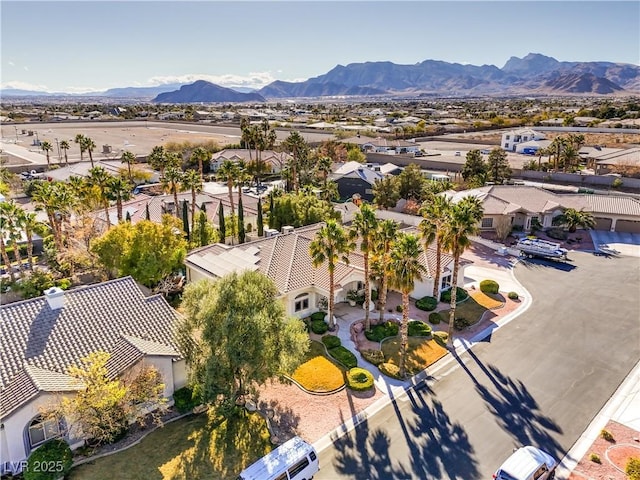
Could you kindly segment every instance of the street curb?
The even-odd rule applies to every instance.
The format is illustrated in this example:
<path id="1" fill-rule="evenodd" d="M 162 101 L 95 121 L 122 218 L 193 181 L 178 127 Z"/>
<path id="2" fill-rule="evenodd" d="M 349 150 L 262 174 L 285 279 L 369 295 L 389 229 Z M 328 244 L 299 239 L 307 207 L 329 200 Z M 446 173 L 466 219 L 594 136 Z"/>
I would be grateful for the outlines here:
<path id="1" fill-rule="evenodd" d="M 556 477 L 560 479 L 567 479 L 578 463 L 588 451 L 590 447 L 600 434 L 601 431 L 606 425 L 616 414 L 618 410 L 624 402 L 632 389 L 637 386 L 640 381 L 640 360 L 632 369 L 618 387 L 614 393 L 603 407 L 596 415 L 586 429 L 563 458 L 560 462 L 556 470 Z"/>

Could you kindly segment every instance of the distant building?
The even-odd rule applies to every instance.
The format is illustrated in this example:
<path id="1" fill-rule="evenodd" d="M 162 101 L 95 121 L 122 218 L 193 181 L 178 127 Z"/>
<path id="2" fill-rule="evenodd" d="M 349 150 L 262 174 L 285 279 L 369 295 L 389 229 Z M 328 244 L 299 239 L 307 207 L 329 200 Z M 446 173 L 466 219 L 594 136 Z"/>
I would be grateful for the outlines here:
<path id="1" fill-rule="evenodd" d="M 351 199 L 355 194 L 359 195 L 361 199 L 368 201 L 373 201 L 373 187 L 376 181 L 384 178 L 384 174 L 355 161 L 350 161 L 341 166 L 330 175 L 330 179 L 336 182 L 339 194 L 341 199 Z"/>
<path id="2" fill-rule="evenodd" d="M 513 152 L 517 152 L 517 146 L 522 143 L 532 141 L 546 140 L 546 138 L 544 134 L 535 131 L 531 129 L 518 129 L 503 133 L 501 141 L 501 147 L 505 150 Z"/>

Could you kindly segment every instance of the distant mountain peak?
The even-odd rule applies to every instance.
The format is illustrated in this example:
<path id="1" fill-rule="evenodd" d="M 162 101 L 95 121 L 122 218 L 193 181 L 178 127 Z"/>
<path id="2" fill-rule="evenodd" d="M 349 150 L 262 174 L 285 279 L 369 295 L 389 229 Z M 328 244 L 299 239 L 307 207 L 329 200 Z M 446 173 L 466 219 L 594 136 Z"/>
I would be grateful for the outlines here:
<path id="1" fill-rule="evenodd" d="M 250 102 L 265 102 L 265 98 L 257 93 L 242 93 L 232 89 L 220 86 L 204 80 L 198 80 L 191 84 L 181 86 L 179 90 L 162 93 L 155 97 L 153 103 L 216 103 L 231 102 L 235 103 Z"/>

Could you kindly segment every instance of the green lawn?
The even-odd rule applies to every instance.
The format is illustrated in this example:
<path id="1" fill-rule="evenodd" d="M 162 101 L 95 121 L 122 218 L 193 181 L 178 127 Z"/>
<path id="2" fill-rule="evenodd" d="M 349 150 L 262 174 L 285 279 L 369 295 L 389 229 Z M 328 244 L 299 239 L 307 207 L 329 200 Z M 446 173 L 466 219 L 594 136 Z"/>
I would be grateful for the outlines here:
<path id="1" fill-rule="evenodd" d="M 238 473 L 256 460 L 272 450 L 269 433 L 264 420 L 259 414 L 239 410 L 237 415 L 228 420 L 222 420 L 208 413 L 183 418 L 158 429 L 143 439 L 141 443 L 117 454 L 101 458 L 73 469 L 68 477 L 72 480 L 111 480 L 122 478 L 133 480 L 157 480 L 226 479 L 235 478 Z"/>

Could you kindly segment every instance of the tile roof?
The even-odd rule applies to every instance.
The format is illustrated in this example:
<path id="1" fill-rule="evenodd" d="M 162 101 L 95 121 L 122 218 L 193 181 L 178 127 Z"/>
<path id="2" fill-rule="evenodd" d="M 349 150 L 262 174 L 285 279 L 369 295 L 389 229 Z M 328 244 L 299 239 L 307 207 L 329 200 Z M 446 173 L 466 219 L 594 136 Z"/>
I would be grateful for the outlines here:
<path id="1" fill-rule="evenodd" d="M 174 328 L 179 316 L 159 294 L 146 298 L 131 276 L 71 290 L 64 293 L 64 306 L 58 310 L 52 310 L 44 296 L 2 306 L 0 310 L 0 395 L 2 402 L 0 413 L 3 417 L 42 390 L 53 391 L 69 388 L 68 367 L 79 364 L 80 359 L 95 351 L 104 351 L 112 353 L 111 370 L 114 375 L 121 373 L 120 366 L 128 366 L 136 355 L 165 355 L 180 356 L 174 338 Z"/>
<path id="2" fill-rule="evenodd" d="M 578 210 L 584 210 L 596 214 L 613 214 L 635 216 L 640 217 L 640 200 L 634 197 L 626 196 L 586 194 L 568 194 L 562 196 L 564 206 L 568 208 L 574 208 Z"/>

